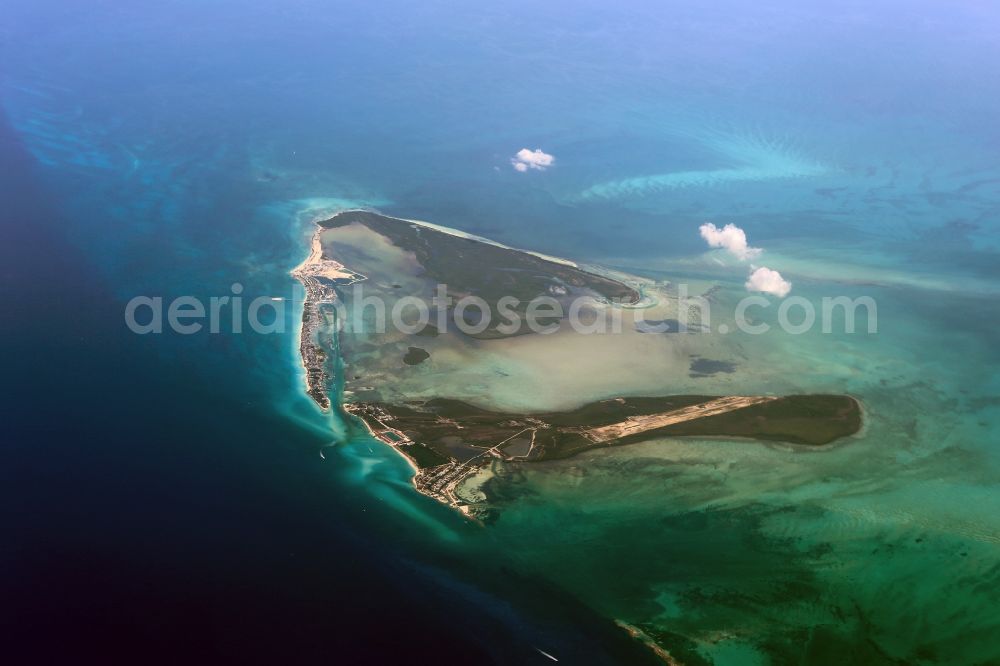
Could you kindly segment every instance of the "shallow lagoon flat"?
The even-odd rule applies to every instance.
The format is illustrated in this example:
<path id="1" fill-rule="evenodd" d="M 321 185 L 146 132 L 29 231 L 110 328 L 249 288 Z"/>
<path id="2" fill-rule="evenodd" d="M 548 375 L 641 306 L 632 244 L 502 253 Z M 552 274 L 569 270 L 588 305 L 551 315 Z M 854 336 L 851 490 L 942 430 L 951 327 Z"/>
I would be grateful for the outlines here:
<path id="1" fill-rule="evenodd" d="M 565 409 L 623 394 L 661 395 L 712 392 L 736 394 L 830 391 L 860 396 L 865 404 L 866 430 L 849 445 L 813 452 L 794 450 L 786 444 L 662 438 L 621 448 L 587 452 L 566 461 L 517 462 L 518 439 L 509 442 L 515 453 L 449 483 L 450 500 L 490 505 L 478 514 L 524 567 L 540 567 L 601 611 L 640 628 L 666 650 L 682 651 L 695 639 L 698 653 L 720 658 L 741 652 L 750 661 L 797 650 L 793 643 L 772 642 L 761 648 L 760 636 L 790 636 L 803 626 L 830 625 L 810 649 L 835 653 L 850 649 L 866 630 L 869 615 L 878 615 L 895 633 L 917 610 L 902 603 L 890 609 L 872 581 L 857 609 L 837 563 L 849 560 L 858 577 L 908 570 L 881 558 L 906 544 L 912 570 L 919 571 L 935 558 L 958 558 L 971 575 L 987 575 L 986 560 L 969 559 L 976 543 L 989 543 L 989 510 L 956 518 L 951 501 L 932 508 L 888 473 L 905 453 L 910 471 L 939 479 L 937 486 L 952 497 L 977 496 L 968 478 L 943 481 L 963 464 L 935 454 L 963 436 L 950 420 L 935 416 L 937 391 L 912 379 L 913 368 L 899 363 L 899 340 L 920 335 L 921 327 L 908 322 L 940 307 L 927 301 L 892 320 L 885 336 L 810 333 L 800 336 L 706 335 L 704 330 L 647 332 L 640 326 L 625 326 L 615 335 L 582 335 L 562 324 L 556 332 L 482 340 L 446 330 L 416 337 L 391 333 L 374 337 L 361 330 L 344 331 L 346 400 L 394 403 L 443 397 L 468 400 L 479 408 L 521 413 Z M 642 314 L 646 322 L 677 320 L 678 300 L 671 282 L 629 277 L 657 298 Z M 695 293 L 708 293 L 723 315 L 709 323 L 715 329 L 740 296 L 723 272 L 716 281 L 699 282 Z M 657 559 L 651 548 L 670 553 L 661 567 L 645 565 L 643 573 L 612 581 L 608 574 L 621 558 Z M 413 293 L 431 294 L 433 282 L 412 271 L 398 279 L 387 273 L 378 281 L 388 299 L 400 297 L 400 281 L 409 279 Z M 689 542 L 689 551 L 676 545 L 692 527 L 703 524 L 723 533 Z M 905 421 L 911 410 L 887 406 L 908 399 L 927 405 L 919 426 Z M 930 448 L 905 437 L 914 428 L 943 434 Z M 431 356 L 415 367 L 403 360 L 413 340 Z M 958 639 L 931 621 L 919 623 L 940 643 Z M 760 617 L 735 634 L 719 633 L 750 611 Z M 588 548 L 587 560 L 567 568 L 566 559 L 575 548 Z M 814 300 L 824 294 L 823 287 L 805 282 L 798 289 Z M 718 579 L 718 567 L 736 567 L 743 575 Z M 876 551 L 858 552 L 857 534 L 863 534 Z M 595 539 L 606 543 L 607 557 L 593 550 Z M 451 442 L 438 455 L 455 454 L 458 442 Z M 550 535 L 559 533 L 569 551 L 555 545 Z M 774 311 L 764 309 L 761 320 L 774 323 Z M 717 585 L 731 592 L 727 597 L 712 596 Z M 945 594 L 927 580 L 928 594 Z M 903 637 L 897 650 L 918 640 Z M 394 261 L 390 247 L 377 251 Z M 695 554 L 716 550 L 717 558 Z M 776 584 L 786 591 L 765 592 Z"/>

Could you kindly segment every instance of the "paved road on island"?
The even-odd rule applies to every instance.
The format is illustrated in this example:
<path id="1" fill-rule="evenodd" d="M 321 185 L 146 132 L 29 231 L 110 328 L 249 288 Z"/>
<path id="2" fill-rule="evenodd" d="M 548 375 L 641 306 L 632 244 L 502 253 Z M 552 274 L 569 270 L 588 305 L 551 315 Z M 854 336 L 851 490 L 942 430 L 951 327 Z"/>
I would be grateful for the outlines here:
<path id="1" fill-rule="evenodd" d="M 775 400 L 774 396 L 728 396 L 675 410 L 656 414 L 628 417 L 625 421 L 605 426 L 584 430 L 582 434 L 595 443 L 601 443 L 678 423 L 721 414 Z"/>

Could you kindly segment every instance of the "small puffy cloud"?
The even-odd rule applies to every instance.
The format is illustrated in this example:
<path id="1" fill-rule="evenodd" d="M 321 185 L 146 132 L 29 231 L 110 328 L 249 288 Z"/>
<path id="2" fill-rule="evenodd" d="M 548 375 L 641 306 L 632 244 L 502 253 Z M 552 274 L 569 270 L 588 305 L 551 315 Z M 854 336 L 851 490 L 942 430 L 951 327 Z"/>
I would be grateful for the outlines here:
<path id="1" fill-rule="evenodd" d="M 524 148 L 517 152 L 515 156 L 511 159 L 511 163 L 514 169 L 519 172 L 525 172 L 530 169 L 537 170 L 544 170 L 553 165 L 555 160 L 554 156 L 546 153 L 539 149 L 531 150 Z"/>
<path id="2" fill-rule="evenodd" d="M 791 290 L 792 284 L 781 276 L 779 272 L 765 267 L 757 267 L 750 274 L 745 284 L 747 290 L 775 295 L 779 297 L 785 297 Z"/>
<path id="3" fill-rule="evenodd" d="M 758 256 L 762 251 L 761 249 L 749 247 L 745 232 L 740 228 L 730 223 L 719 229 L 715 224 L 708 222 L 699 227 L 700 234 L 710 247 L 721 248 L 725 249 L 740 260 L 747 260 Z"/>
<path id="4" fill-rule="evenodd" d="M 745 231 L 733 224 L 727 224 L 721 228 L 710 222 L 706 222 L 699 227 L 700 234 L 710 247 L 724 249 L 741 261 L 745 261 L 758 256 L 762 253 L 762 249 L 749 246 Z M 751 271 L 745 283 L 745 287 L 749 291 L 770 294 L 783 298 L 791 292 L 792 284 L 783 278 L 778 271 L 765 267 L 759 267 L 751 265 Z"/>

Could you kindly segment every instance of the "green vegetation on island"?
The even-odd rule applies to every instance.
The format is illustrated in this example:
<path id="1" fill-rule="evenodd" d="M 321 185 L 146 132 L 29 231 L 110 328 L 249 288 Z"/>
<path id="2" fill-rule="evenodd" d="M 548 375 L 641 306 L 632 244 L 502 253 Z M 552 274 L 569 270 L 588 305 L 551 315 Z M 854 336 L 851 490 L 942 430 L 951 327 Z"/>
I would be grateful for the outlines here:
<path id="1" fill-rule="evenodd" d="M 445 503 L 460 507 L 465 506 L 454 491 L 465 478 L 492 461 L 537 461 L 567 458 L 590 449 L 615 446 L 668 437 L 741 437 L 819 447 L 858 432 L 861 426 L 861 405 L 849 395 L 821 395 L 769 396 L 682 396 L 617 398 L 591 403 L 570 411 L 518 414 L 486 410 L 458 400 L 436 399 L 405 404 L 355 403 L 346 408 L 362 419 L 372 434 L 410 459 L 420 470 L 414 482 L 418 490 Z"/>
<path id="2" fill-rule="evenodd" d="M 580 267 L 571 262 L 508 247 L 479 238 L 449 232 L 433 226 L 365 211 L 344 211 L 317 223 L 322 230 L 333 230 L 358 224 L 386 238 L 399 249 L 412 253 L 421 267 L 425 278 L 447 286 L 449 296 L 458 299 L 469 295 L 483 299 L 491 311 L 490 325 L 484 331 L 471 335 L 480 339 L 495 339 L 531 333 L 525 319 L 526 308 L 533 299 L 549 297 L 559 300 L 587 294 L 606 301 L 629 304 L 639 302 L 641 295 L 638 290 L 622 282 Z M 513 332 L 503 330 L 498 326 L 505 321 L 497 303 L 505 297 L 517 299 L 519 303 L 510 309 L 519 316 L 520 326 Z M 559 318 L 539 315 L 535 320 L 542 326 L 558 323 Z M 478 319 L 466 322 L 472 326 L 478 325 Z"/>

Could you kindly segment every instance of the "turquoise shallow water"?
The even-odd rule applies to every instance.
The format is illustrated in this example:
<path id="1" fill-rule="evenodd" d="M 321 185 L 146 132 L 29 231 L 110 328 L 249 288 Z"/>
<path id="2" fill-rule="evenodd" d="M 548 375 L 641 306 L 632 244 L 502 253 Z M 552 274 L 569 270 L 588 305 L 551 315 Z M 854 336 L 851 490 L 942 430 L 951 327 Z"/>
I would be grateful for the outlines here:
<path id="1" fill-rule="evenodd" d="M 989 358 L 988 338 L 960 329 L 961 349 L 928 362 L 908 355 L 922 346 L 890 331 L 879 332 L 889 347 L 835 342 L 834 354 L 826 343 L 817 354 L 798 348 L 785 367 L 805 361 L 814 371 L 791 380 L 789 390 L 845 390 L 865 401 L 867 424 L 863 436 L 824 452 L 799 451 L 744 442 L 660 442 L 582 456 L 572 464 L 529 467 L 508 489 L 511 505 L 493 530 L 510 539 L 513 551 L 533 566 L 555 573 L 562 582 L 614 616 L 655 623 L 703 637 L 708 654 L 726 655 L 733 646 L 751 647 L 758 659 L 794 657 L 812 641 L 870 641 L 887 653 L 915 660 L 972 661 L 993 652 L 993 587 L 997 541 L 995 486 L 997 476 L 995 402 L 988 397 L 994 373 L 969 365 L 968 357 Z M 911 313 L 896 313 L 897 321 L 909 319 L 906 331 L 927 331 L 927 312 L 910 302 Z M 963 301 L 963 307 L 986 306 L 982 301 Z M 761 634 L 772 637 L 762 647 Z"/>
<path id="2" fill-rule="evenodd" d="M 494 490 L 503 500 L 501 520 L 483 531 L 411 491 L 404 461 L 364 440 L 328 448 L 318 462 L 357 510 L 385 505 L 369 529 L 387 546 L 420 558 L 492 562 L 552 583 L 608 617 L 663 631 L 674 649 L 691 639 L 702 657 L 726 664 L 820 662 L 828 655 L 854 655 L 855 660 L 971 663 L 998 658 L 995 592 L 1000 559 L 998 323 L 1000 166 L 997 161 L 1000 86 L 986 64 L 997 60 L 997 13 L 992 7 L 848 3 L 836 10 L 783 2 L 757 7 L 727 2 L 706 8 L 636 4 L 628 8 L 513 4 L 486 10 L 431 3 L 382 11 L 297 1 L 284 6 L 177 3 L 164 10 L 12 8 L 3 53 L 2 105 L 69 220 L 67 234 L 122 304 L 136 294 L 223 296 L 239 281 L 248 294 L 292 296 L 290 270 L 306 253 L 303 209 L 368 204 L 392 214 L 438 222 L 516 245 L 663 278 L 691 275 L 723 284 L 720 301 L 730 305 L 742 292 L 743 270 L 707 260 L 696 227 L 707 220 L 738 223 L 803 297 L 871 295 L 879 304 L 878 334 L 736 337 L 737 372 L 701 380 L 706 391 L 849 391 L 866 405 L 866 430 L 860 437 L 824 452 L 806 452 L 745 442 L 658 442 L 510 471 Z M 322 441 L 347 440 L 345 427 L 320 414 L 303 395 L 291 307 L 285 335 L 205 335 L 149 341 L 145 352 L 176 362 L 188 381 L 218 385 Z M 557 157 L 550 170 L 518 174 L 508 161 L 522 147 L 541 148 Z M 664 393 L 693 384 L 687 376 L 663 378 Z M 240 386 L 225 386 L 236 367 Z"/>

